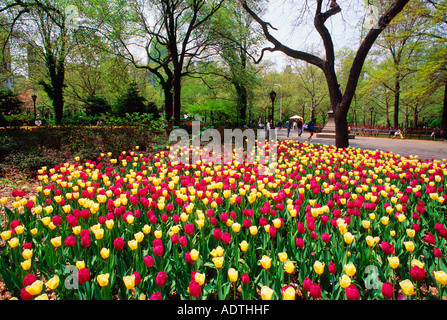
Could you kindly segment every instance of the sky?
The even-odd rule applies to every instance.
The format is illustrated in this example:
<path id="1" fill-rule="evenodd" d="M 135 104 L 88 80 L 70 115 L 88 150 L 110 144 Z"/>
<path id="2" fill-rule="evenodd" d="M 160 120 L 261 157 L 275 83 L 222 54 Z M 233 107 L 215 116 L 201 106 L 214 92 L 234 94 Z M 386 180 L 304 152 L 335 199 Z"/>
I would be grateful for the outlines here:
<path id="1" fill-rule="evenodd" d="M 308 51 L 312 46 L 316 49 L 322 48 L 322 44 L 320 36 L 315 30 L 313 25 L 314 1 L 308 1 L 313 4 L 307 13 L 300 14 L 304 0 L 293 1 L 289 0 L 271 0 L 267 6 L 267 10 L 262 16 L 263 20 L 271 23 L 278 31 L 271 30 L 271 34 L 277 38 L 282 43 L 294 49 Z M 366 13 L 362 0 L 337 0 L 342 10 L 342 11 L 329 19 L 325 24 L 332 36 L 336 52 L 344 47 L 351 47 L 355 49 L 360 45 L 360 28 L 364 20 Z M 263 57 L 274 62 L 278 71 L 283 69 L 288 64 L 286 55 L 281 52 L 270 53 L 266 52 Z M 328 5 L 329 0 L 325 0 L 324 6 Z"/>

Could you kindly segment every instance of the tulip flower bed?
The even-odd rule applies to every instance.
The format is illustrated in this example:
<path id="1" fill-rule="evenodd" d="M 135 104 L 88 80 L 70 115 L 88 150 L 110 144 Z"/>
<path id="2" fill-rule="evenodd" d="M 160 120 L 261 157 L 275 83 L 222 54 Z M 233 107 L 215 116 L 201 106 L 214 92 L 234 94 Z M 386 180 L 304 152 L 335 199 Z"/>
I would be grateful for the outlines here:
<path id="1" fill-rule="evenodd" d="M 23 191 L 13 191 L 13 200 L 1 199 L 5 207 L 1 231 L 1 276 L 12 296 L 21 299 L 206 299 L 222 300 L 293 299 L 441 299 L 447 282 L 445 258 L 447 231 L 445 227 L 447 163 L 441 161 L 423 161 L 415 157 L 402 157 L 388 153 L 348 148 L 342 151 L 334 147 L 281 140 L 278 144 L 278 166 L 261 172 L 259 164 L 237 163 L 217 165 L 205 162 L 187 166 L 171 162 L 168 149 L 153 156 L 140 154 L 137 149 L 116 155 L 108 154 L 84 163 L 62 163 L 57 167 L 39 169 L 37 195 L 28 197 Z"/>

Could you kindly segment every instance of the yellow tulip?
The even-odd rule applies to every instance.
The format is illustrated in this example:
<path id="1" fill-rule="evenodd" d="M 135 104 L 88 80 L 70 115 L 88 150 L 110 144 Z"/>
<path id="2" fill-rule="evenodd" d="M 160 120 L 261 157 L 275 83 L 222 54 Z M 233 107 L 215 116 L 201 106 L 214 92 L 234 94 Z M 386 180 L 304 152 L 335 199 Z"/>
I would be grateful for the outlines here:
<path id="1" fill-rule="evenodd" d="M 324 272 L 325 264 L 317 260 L 317 262 L 316 260 L 313 266 L 315 272 L 319 275 L 323 274 Z"/>
<path id="2" fill-rule="evenodd" d="M 290 286 L 286 288 L 288 289 L 282 290 L 282 295 L 284 300 L 295 300 L 296 293 L 294 288 Z"/>
<path id="3" fill-rule="evenodd" d="M 17 234 L 19 235 L 23 233 L 24 231 L 24 226 L 20 225 L 18 226 L 14 229 L 16 233 Z"/>
<path id="4" fill-rule="evenodd" d="M 60 246 L 61 246 L 61 236 L 60 236 L 50 239 L 51 244 L 56 248 Z"/>
<path id="5" fill-rule="evenodd" d="M 258 231 L 258 230 L 257 226 L 250 226 L 249 230 L 251 235 L 256 235 Z"/>
<path id="6" fill-rule="evenodd" d="M 196 282 L 197 282 L 201 285 L 203 285 L 205 281 L 206 277 L 207 276 L 203 273 L 196 272 L 194 277 Z"/>
<path id="7" fill-rule="evenodd" d="M 14 248 L 18 246 L 19 244 L 19 239 L 15 237 L 13 238 L 12 238 L 8 241 L 8 245 L 12 248 Z"/>
<path id="8" fill-rule="evenodd" d="M 231 267 L 228 271 L 228 276 L 231 282 L 236 282 L 238 279 L 238 271 L 236 269 L 232 268 Z"/>
<path id="9" fill-rule="evenodd" d="M 370 247 L 374 246 L 376 242 L 375 243 L 375 239 L 371 236 L 367 236 L 366 239 L 367 245 Z"/>
<path id="10" fill-rule="evenodd" d="M 31 259 L 31 258 L 33 254 L 33 250 L 29 249 L 25 249 L 24 251 L 23 249 L 22 256 L 25 260 L 30 259 Z"/>
<path id="11" fill-rule="evenodd" d="M 269 269 L 271 266 L 271 260 L 273 260 L 269 257 L 265 255 L 261 258 L 260 262 L 263 268 L 265 269 Z"/>
<path id="12" fill-rule="evenodd" d="M 348 276 L 353 277 L 356 272 L 356 268 L 354 264 L 353 263 L 349 263 L 349 264 L 344 265 L 344 270 Z"/>
<path id="13" fill-rule="evenodd" d="M 76 266 L 78 269 L 79 270 L 83 268 L 85 268 L 85 263 L 82 259 L 82 261 L 78 261 L 76 262 Z"/>
<path id="14" fill-rule="evenodd" d="M 293 262 L 289 261 L 284 264 L 284 269 L 288 274 L 292 274 L 295 270 L 295 266 Z"/>
<path id="15" fill-rule="evenodd" d="M 34 296 L 35 295 L 37 295 L 42 291 L 43 287 L 43 282 L 40 280 L 36 280 L 30 285 L 26 287 L 26 291 L 30 294 Z"/>
<path id="16" fill-rule="evenodd" d="M 55 275 L 46 282 L 46 287 L 52 290 L 54 290 L 59 286 L 60 280 L 58 275 Z"/>
<path id="17" fill-rule="evenodd" d="M 110 254 L 110 250 L 106 248 L 102 248 L 100 252 L 100 254 L 103 259 L 107 259 L 108 258 Z"/>
<path id="18" fill-rule="evenodd" d="M 234 223 L 233 222 L 232 227 L 233 232 L 238 233 L 240 231 L 241 227 L 242 226 L 238 223 Z"/>
<path id="19" fill-rule="evenodd" d="M 435 271 L 433 272 L 435 277 L 436 282 L 441 285 L 447 285 L 447 273 L 441 270 L 442 271 Z"/>
<path id="20" fill-rule="evenodd" d="M 396 256 L 391 256 L 393 257 L 388 257 L 388 261 L 390 266 L 392 269 L 396 269 L 399 266 L 400 262 L 399 258 Z"/>
<path id="21" fill-rule="evenodd" d="M 223 264 L 223 257 L 219 256 L 218 257 L 214 257 L 212 260 L 212 263 L 213 261 L 215 267 L 217 268 L 221 268 Z"/>
<path id="22" fill-rule="evenodd" d="M 34 298 L 36 299 L 33 300 L 49 300 L 49 298 L 47 294 L 44 294 L 40 295 Z"/>
<path id="23" fill-rule="evenodd" d="M 154 232 L 154 236 L 159 239 L 162 237 L 162 232 L 161 230 L 157 230 L 155 231 Z"/>
<path id="24" fill-rule="evenodd" d="M 3 231 L 0 235 L 2 240 L 9 240 L 12 234 L 12 231 L 10 230 L 5 230 L 7 231 Z"/>
<path id="25" fill-rule="evenodd" d="M 97 281 L 100 286 L 103 287 L 107 286 L 109 283 L 109 273 L 105 273 L 107 274 L 99 274 L 97 277 Z"/>
<path id="26" fill-rule="evenodd" d="M 371 222 L 368 220 L 362 220 L 362 225 L 364 229 L 369 229 L 370 227 Z"/>
<path id="27" fill-rule="evenodd" d="M 341 278 L 339 279 L 340 285 L 341 287 L 345 289 L 347 287 L 351 284 L 351 279 L 347 274 L 343 274 Z"/>
<path id="28" fill-rule="evenodd" d="M 351 244 L 353 241 L 355 237 L 355 236 L 350 233 L 351 232 L 347 232 L 343 235 L 345 243 L 347 244 Z"/>
<path id="29" fill-rule="evenodd" d="M 26 271 L 30 269 L 31 265 L 31 259 L 28 259 L 26 260 L 22 262 L 21 261 L 21 266 L 24 271 Z"/>
<path id="30" fill-rule="evenodd" d="M 132 224 L 134 221 L 134 216 L 131 214 L 130 214 L 126 217 L 126 221 L 128 224 Z"/>
<path id="31" fill-rule="evenodd" d="M 144 234 L 149 234 L 151 231 L 151 226 L 150 226 L 146 224 L 146 225 L 143 226 L 142 230 Z"/>
<path id="32" fill-rule="evenodd" d="M 282 253 L 278 253 L 278 256 L 281 262 L 283 263 L 287 260 L 288 256 L 286 252 L 280 252 Z"/>
<path id="33" fill-rule="evenodd" d="M 190 256 L 193 261 L 196 261 L 199 257 L 200 253 L 195 249 L 192 249 L 190 252 Z"/>
<path id="34" fill-rule="evenodd" d="M 407 232 L 408 237 L 413 238 L 415 235 L 415 230 L 413 229 L 406 229 L 406 234 Z"/>
<path id="35" fill-rule="evenodd" d="M 381 219 L 381 223 L 386 226 L 387 224 L 388 226 L 389 221 L 389 217 L 383 216 Z"/>
<path id="36" fill-rule="evenodd" d="M 130 249 L 132 250 L 136 250 L 138 247 L 138 242 L 135 240 L 130 240 L 127 242 Z"/>
<path id="37" fill-rule="evenodd" d="M 399 283 L 402 289 L 402 291 L 405 295 L 409 296 L 413 295 L 414 291 L 414 285 L 409 279 L 405 279 L 407 280 L 404 280 Z"/>
<path id="38" fill-rule="evenodd" d="M 137 242 L 141 243 L 143 241 L 144 237 L 144 233 L 142 232 L 138 232 L 134 234 L 134 237 Z"/>
<path id="39" fill-rule="evenodd" d="M 407 251 L 412 252 L 414 251 L 415 247 L 414 243 L 411 241 L 407 241 L 405 242 L 404 243 L 405 247 Z"/>
<path id="40" fill-rule="evenodd" d="M 103 238 L 104 234 L 104 229 L 100 228 L 101 229 L 97 229 L 93 231 L 96 240 L 101 240 Z"/>
<path id="41" fill-rule="evenodd" d="M 246 252 L 248 250 L 248 246 L 249 246 L 247 242 L 247 241 L 244 240 L 239 244 L 241 251 Z"/>
<path id="42" fill-rule="evenodd" d="M 109 230 L 113 228 L 114 224 L 114 220 L 109 219 L 111 220 L 106 220 L 105 224 L 107 228 L 108 230 L 109 228 Z"/>
<path id="43" fill-rule="evenodd" d="M 270 288 L 266 286 L 263 286 L 261 289 L 261 296 L 262 300 L 271 300 L 273 294 L 273 290 Z"/>
<path id="44" fill-rule="evenodd" d="M 414 267 L 412 266 L 417 266 L 422 269 L 425 267 L 425 263 L 421 262 L 420 260 L 414 259 L 411 262 L 411 266 Z"/>
<path id="45" fill-rule="evenodd" d="M 135 287 L 135 276 L 133 273 L 132 275 L 123 277 L 123 281 L 127 289 L 131 289 Z"/>

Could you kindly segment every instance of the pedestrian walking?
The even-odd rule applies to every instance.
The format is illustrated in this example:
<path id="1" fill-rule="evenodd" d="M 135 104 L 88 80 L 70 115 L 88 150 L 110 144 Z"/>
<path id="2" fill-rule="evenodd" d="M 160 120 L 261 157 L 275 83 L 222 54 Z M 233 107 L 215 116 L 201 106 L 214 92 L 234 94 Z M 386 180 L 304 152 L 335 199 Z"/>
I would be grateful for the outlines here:
<path id="1" fill-rule="evenodd" d="M 311 141 L 313 136 L 314 130 L 314 121 L 312 118 L 308 123 L 307 125 L 308 129 L 308 130 L 310 134 L 308 138 L 309 141 Z"/>
<path id="2" fill-rule="evenodd" d="M 303 131 L 303 123 L 301 119 L 299 119 L 297 124 L 298 132 L 298 136 L 302 136 L 301 135 Z"/>
<path id="3" fill-rule="evenodd" d="M 288 119 L 285 124 L 285 126 L 287 130 L 287 137 L 289 137 L 291 125 L 290 126 L 290 122 Z"/>

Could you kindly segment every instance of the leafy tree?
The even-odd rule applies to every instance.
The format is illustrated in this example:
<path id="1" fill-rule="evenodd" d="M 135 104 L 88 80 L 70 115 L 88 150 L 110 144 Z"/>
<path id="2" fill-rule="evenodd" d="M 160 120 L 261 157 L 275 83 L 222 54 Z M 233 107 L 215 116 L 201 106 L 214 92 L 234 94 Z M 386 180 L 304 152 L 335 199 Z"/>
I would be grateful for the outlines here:
<path id="1" fill-rule="evenodd" d="M 325 24 L 331 17 L 341 12 L 341 8 L 334 0 L 330 1 L 329 8 L 323 8 L 323 0 L 316 0 L 315 3 L 314 25 L 323 42 L 325 57 L 322 58 L 310 53 L 299 50 L 295 50 L 283 44 L 274 36 L 270 32 L 271 24 L 261 19 L 258 14 L 251 9 L 245 0 L 240 0 L 242 5 L 262 28 L 265 37 L 274 47 L 264 47 L 261 52 L 260 58 L 261 60 L 265 52 L 280 51 L 292 58 L 302 60 L 316 66 L 321 69 L 324 73 L 327 84 L 336 127 L 336 132 L 335 145 L 338 147 L 345 147 L 349 146 L 347 117 L 350 105 L 354 96 L 363 65 L 370 50 L 373 45 L 382 32 L 390 23 L 403 9 L 410 0 L 396 0 L 388 5 L 377 21 L 377 26 L 372 27 L 365 36 L 357 51 L 351 67 L 348 80 L 343 92 L 341 92 L 335 69 L 335 53 L 333 40 L 330 33 Z M 309 9 L 308 0 L 302 6 Z"/>
<path id="2" fill-rule="evenodd" d="M 117 115 L 123 115 L 127 113 L 131 114 L 134 113 L 146 113 L 146 99 L 140 95 L 140 93 L 136 83 L 131 83 L 128 88 L 127 92 L 119 98 L 115 107 Z"/>
<path id="3" fill-rule="evenodd" d="M 0 92 L 0 112 L 2 115 L 6 115 L 19 114 L 23 105 L 23 101 L 19 98 L 18 94 L 13 91 L 9 89 L 1 89 Z"/>
<path id="4" fill-rule="evenodd" d="M 111 112 L 111 106 L 103 97 L 97 96 L 92 96 L 88 98 L 87 99 L 85 105 L 84 104 L 86 115 L 89 116 L 93 116 L 101 114 L 104 114 L 108 112 Z"/>

